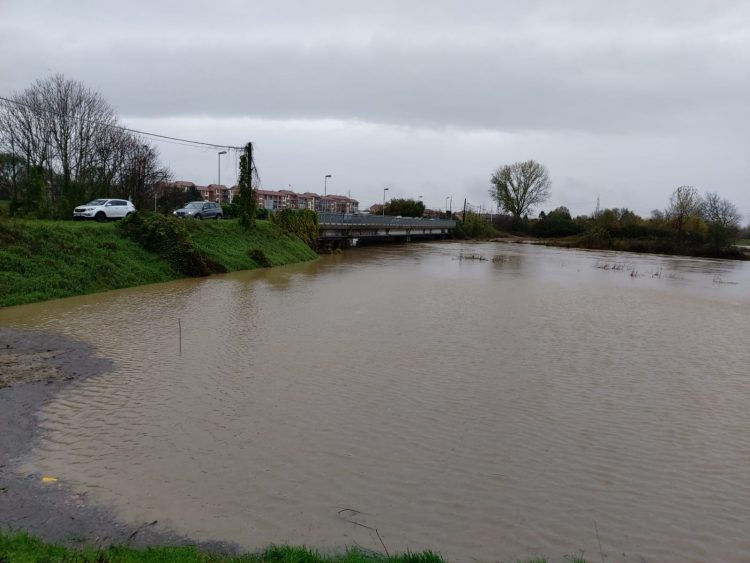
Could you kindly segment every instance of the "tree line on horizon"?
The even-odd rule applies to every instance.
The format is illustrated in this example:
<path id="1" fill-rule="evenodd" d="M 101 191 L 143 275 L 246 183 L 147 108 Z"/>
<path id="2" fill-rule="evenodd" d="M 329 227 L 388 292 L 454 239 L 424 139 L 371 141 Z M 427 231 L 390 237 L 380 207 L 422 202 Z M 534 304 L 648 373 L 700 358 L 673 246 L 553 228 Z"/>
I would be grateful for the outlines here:
<path id="1" fill-rule="evenodd" d="M 638 239 L 668 239 L 679 245 L 707 245 L 724 248 L 740 235 L 742 217 L 735 204 L 716 193 L 700 194 L 696 188 L 691 186 L 680 186 L 673 191 L 664 210 L 654 210 L 649 218 L 643 218 L 627 208 L 617 208 L 598 210 L 592 214 L 573 217 L 564 205 L 546 213 L 542 211 L 536 219 L 530 219 L 529 215 L 550 197 L 551 181 L 547 169 L 539 163 L 529 160 L 499 167 L 491 176 L 490 197 L 509 215 L 495 219 L 495 226 L 501 230 L 526 233 L 541 237 L 562 237 L 576 235 L 585 235 L 589 243 L 605 243 L 612 238 Z"/>

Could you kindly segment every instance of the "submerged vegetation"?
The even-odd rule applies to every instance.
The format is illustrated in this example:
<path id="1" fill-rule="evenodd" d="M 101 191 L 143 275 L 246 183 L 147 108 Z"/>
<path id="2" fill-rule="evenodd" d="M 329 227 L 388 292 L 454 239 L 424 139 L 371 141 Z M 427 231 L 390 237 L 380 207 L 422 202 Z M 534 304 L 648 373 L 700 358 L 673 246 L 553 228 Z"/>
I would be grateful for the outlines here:
<path id="1" fill-rule="evenodd" d="M 296 237 L 265 221 L 257 222 L 256 228 L 249 232 L 241 228 L 236 221 L 182 221 L 153 214 L 137 214 L 117 224 L 101 223 L 0 219 L 0 307 L 173 280 L 181 277 L 281 265 L 315 259 L 317 254 Z"/>

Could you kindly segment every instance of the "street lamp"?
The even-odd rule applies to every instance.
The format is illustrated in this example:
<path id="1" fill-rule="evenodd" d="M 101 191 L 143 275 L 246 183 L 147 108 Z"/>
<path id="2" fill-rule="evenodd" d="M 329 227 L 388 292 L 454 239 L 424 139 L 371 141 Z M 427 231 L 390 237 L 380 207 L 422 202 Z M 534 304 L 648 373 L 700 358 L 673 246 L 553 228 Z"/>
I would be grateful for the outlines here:
<path id="1" fill-rule="evenodd" d="M 383 206 L 382 215 L 385 216 L 385 211 L 386 195 L 386 191 L 390 190 L 389 189 L 387 186 L 385 189 L 384 187 Z"/>
<path id="2" fill-rule="evenodd" d="M 227 151 L 219 151 L 217 156 L 218 158 L 218 174 L 217 191 L 217 195 L 219 194 L 218 190 L 220 190 L 221 183 L 220 179 L 221 171 L 220 164 L 222 155 L 227 154 Z"/>
<path id="3" fill-rule="evenodd" d="M 327 195 L 327 179 L 332 177 L 331 173 L 324 176 L 324 204 L 326 208 L 326 211 L 328 211 L 328 203 L 326 199 Z"/>

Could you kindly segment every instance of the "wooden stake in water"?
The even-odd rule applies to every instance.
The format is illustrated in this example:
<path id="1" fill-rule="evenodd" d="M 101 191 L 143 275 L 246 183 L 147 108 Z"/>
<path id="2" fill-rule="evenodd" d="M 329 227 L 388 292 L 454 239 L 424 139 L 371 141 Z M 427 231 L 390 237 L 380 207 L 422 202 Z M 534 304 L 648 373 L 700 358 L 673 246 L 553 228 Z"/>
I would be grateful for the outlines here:
<path id="1" fill-rule="evenodd" d="M 181 342 L 181 321 L 179 317 L 178 319 L 178 328 L 179 348 L 179 353 L 181 356 L 181 349 L 182 351 Z"/>

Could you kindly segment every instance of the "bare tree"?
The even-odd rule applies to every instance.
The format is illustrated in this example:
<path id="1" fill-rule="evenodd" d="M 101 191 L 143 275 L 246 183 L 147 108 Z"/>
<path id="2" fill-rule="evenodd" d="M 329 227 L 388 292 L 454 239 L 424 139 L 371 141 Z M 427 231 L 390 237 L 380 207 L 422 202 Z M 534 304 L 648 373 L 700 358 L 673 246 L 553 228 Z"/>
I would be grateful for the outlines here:
<path id="1" fill-rule="evenodd" d="M 709 239 L 715 244 L 722 245 L 728 243 L 730 238 L 736 235 L 740 230 L 742 216 L 738 211 L 737 207 L 733 203 L 726 199 L 721 198 L 717 193 L 706 193 L 704 200 L 704 204 L 703 211 L 705 219 L 709 225 Z"/>
<path id="2" fill-rule="evenodd" d="M 698 191 L 693 186 L 680 186 L 671 194 L 669 202 L 669 206 L 666 212 L 666 216 L 671 222 L 675 230 L 678 239 L 684 238 L 687 224 L 691 218 L 701 218 L 703 214 L 703 209 L 704 203 Z"/>
<path id="3" fill-rule="evenodd" d="M 524 162 L 518 162 L 498 168 L 491 176 L 491 182 L 493 186 L 489 191 L 491 197 L 506 211 L 510 213 L 517 219 L 529 213 L 533 207 L 546 201 L 549 197 L 551 182 L 546 167 L 530 159 Z"/>
<path id="4" fill-rule="evenodd" d="M 23 92 L 12 97 L 12 102 L 4 102 L 0 107 L 0 149 L 24 159 L 28 177 L 34 177 L 39 187 L 44 190 L 45 214 L 68 217 L 72 208 L 87 198 L 105 196 L 136 197 L 143 200 L 155 182 L 168 176 L 169 172 L 158 166 L 158 153 L 141 138 L 126 131 L 120 126 L 114 110 L 102 97 L 79 82 L 66 79 L 63 75 L 57 74 L 37 81 Z"/>

